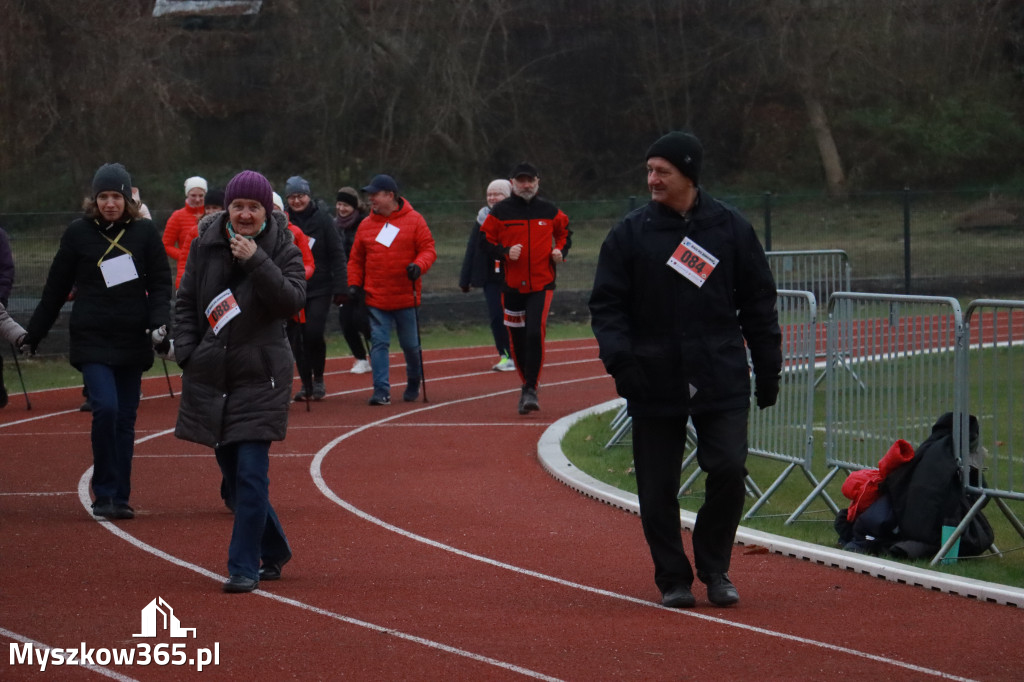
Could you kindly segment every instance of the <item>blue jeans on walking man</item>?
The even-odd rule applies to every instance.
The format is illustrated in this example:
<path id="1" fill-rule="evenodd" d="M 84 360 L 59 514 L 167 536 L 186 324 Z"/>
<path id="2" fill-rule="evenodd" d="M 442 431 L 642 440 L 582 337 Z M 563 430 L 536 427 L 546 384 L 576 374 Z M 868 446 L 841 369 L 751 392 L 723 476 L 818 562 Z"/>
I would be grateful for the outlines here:
<path id="1" fill-rule="evenodd" d="M 406 365 L 407 385 L 404 397 L 406 401 L 415 400 L 418 395 L 422 376 L 422 367 L 420 361 L 420 346 L 416 315 L 416 309 L 412 307 L 390 311 L 369 307 L 371 334 L 371 349 L 370 354 L 374 392 L 374 396 L 385 396 L 390 398 L 389 365 L 390 338 L 392 327 L 396 327 L 399 344 L 403 351 Z"/>

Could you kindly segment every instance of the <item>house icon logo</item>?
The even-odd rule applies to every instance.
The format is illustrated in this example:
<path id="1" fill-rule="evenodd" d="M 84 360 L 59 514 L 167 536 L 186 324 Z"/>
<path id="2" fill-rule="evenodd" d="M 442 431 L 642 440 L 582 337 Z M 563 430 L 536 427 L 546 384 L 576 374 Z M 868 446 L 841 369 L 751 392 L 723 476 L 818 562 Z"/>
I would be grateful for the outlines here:
<path id="1" fill-rule="evenodd" d="M 132 636 L 137 637 L 156 637 L 158 629 L 166 630 L 171 638 L 187 638 L 191 632 L 192 638 L 196 638 L 196 628 L 182 628 L 179 619 L 174 615 L 173 608 L 159 596 L 154 599 L 141 610 L 141 633 Z"/>

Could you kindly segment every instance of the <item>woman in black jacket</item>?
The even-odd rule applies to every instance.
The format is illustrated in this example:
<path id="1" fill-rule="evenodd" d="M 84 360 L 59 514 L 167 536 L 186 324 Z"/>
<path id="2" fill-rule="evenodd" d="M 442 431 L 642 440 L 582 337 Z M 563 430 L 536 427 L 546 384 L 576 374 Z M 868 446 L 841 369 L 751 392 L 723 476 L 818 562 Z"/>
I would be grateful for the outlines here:
<path id="1" fill-rule="evenodd" d="M 351 370 L 352 374 L 364 374 L 372 371 L 367 357 L 371 334 L 368 310 L 363 299 L 350 299 L 339 305 L 339 322 L 342 333 L 355 359 Z M 336 215 L 334 219 L 335 226 L 342 240 L 346 255 L 351 252 L 358 226 L 369 213 L 361 203 L 357 190 L 346 186 L 338 190 L 336 201 Z"/>
<path id="2" fill-rule="evenodd" d="M 151 333 L 167 325 L 173 279 L 159 233 L 150 220 L 139 218 L 137 205 L 132 199 L 132 180 L 123 165 L 114 163 L 100 166 L 92 181 L 92 198 L 86 202 L 85 216 L 72 222 L 65 231 L 49 271 L 42 296 L 30 320 L 25 343 L 33 353 L 56 320 L 72 289 L 76 289 L 70 320 L 70 363 L 82 372 L 92 409 L 92 428 L 94 515 L 113 519 L 132 519 L 135 511 L 128 505 L 134 442 L 134 429 L 140 397 L 142 373 L 152 366 L 154 357 Z"/>
<path id="3" fill-rule="evenodd" d="M 272 188 L 266 178 L 255 171 L 243 171 L 230 181 L 225 191 L 226 211 L 206 216 L 200 223 L 198 236 L 192 243 L 175 304 L 174 355 L 183 370 L 183 388 L 175 433 L 177 437 L 213 447 L 226 482 L 235 492 L 235 518 L 228 554 L 229 580 L 222 585 L 225 592 L 252 592 L 261 580 L 276 580 L 292 554 L 277 516 L 269 500 L 269 453 L 271 442 L 286 438 L 292 376 L 292 356 L 285 329 L 286 321 L 304 306 L 306 282 L 300 249 L 294 244 L 284 213 L 273 211 Z"/>

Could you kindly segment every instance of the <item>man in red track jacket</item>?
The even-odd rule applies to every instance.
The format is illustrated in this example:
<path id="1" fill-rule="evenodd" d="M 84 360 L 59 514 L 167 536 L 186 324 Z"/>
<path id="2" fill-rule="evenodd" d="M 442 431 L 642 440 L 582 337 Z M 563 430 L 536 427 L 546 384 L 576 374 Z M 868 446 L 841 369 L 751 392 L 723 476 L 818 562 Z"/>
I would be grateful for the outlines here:
<path id="1" fill-rule="evenodd" d="M 427 272 L 436 259 L 435 242 L 424 218 L 399 194 L 396 182 L 389 175 L 377 175 L 362 191 L 366 193 L 372 210 L 357 229 L 348 263 L 348 283 L 353 301 L 364 295 L 371 322 L 371 361 L 374 390 L 369 405 L 390 405 L 389 352 L 391 328 L 397 327 L 398 339 L 406 361 L 407 383 L 403 398 L 407 402 L 415 401 L 419 395 L 422 376 L 422 369 L 416 311 L 421 295 L 421 275 Z"/>
<path id="2" fill-rule="evenodd" d="M 543 362 L 546 321 L 555 285 L 556 263 L 563 262 L 571 244 L 571 232 L 568 228 L 569 218 L 552 203 L 538 196 L 539 178 L 536 168 L 528 163 L 521 163 L 511 172 L 512 195 L 494 206 L 481 228 L 485 238 L 479 244 L 491 258 L 505 260 L 505 286 L 503 294 L 505 317 L 517 370 L 523 383 L 518 406 L 519 415 L 538 410 L 537 386 Z"/>

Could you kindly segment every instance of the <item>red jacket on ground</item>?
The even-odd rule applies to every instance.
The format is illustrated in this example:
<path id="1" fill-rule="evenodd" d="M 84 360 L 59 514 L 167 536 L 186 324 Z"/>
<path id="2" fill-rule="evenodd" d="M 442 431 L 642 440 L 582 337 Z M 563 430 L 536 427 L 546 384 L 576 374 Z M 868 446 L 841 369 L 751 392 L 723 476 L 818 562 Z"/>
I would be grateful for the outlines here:
<path id="1" fill-rule="evenodd" d="M 914 455 L 914 447 L 908 442 L 900 438 L 890 448 L 884 457 L 880 460 L 878 469 L 862 469 L 850 473 L 842 485 L 841 490 L 842 494 L 852 501 L 847 511 L 847 520 L 851 522 L 879 498 L 879 485 L 890 473 L 912 459 Z"/>
<path id="2" fill-rule="evenodd" d="M 348 263 L 348 285 L 361 287 L 364 291 L 367 305 L 382 310 L 397 310 L 417 306 L 421 293 L 421 278 L 411 283 L 406 272 L 407 265 L 414 263 L 420 267 L 421 274 L 425 274 L 436 260 L 435 242 L 423 216 L 416 211 L 406 199 L 399 199 L 400 207 L 387 217 L 372 213 L 361 222 L 357 230 Z M 389 245 L 382 243 L 387 237 L 380 234 L 388 224 L 399 230 Z"/>
<path id="3" fill-rule="evenodd" d="M 205 214 L 205 207 L 192 208 L 187 205 L 172 213 L 166 222 L 162 238 L 163 243 L 168 256 L 177 261 L 177 270 L 175 282 L 175 289 L 180 285 L 180 281 L 184 271 L 191 242 L 198 234 L 197 230 L 198 224 Z"/>

